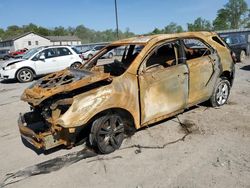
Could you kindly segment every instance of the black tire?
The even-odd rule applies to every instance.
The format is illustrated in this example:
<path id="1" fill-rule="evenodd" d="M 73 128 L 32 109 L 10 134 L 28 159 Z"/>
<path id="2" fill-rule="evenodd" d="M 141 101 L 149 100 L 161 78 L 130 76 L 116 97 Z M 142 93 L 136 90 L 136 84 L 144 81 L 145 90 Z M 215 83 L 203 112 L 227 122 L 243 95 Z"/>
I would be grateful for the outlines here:
<path id="1" fill-rule="evenodd" d="M 97 149 L 100 153 L 105 154 L 111 153 L 113 152 L 120 147 L 124 138 L 124 123 L 120 116 L 114 114 L 112 115 L 106 115 L 99 118 L 93 122 L 90 135 L 90 144 Z"/>
<path id="2" fill-rule="evenodd" d="M 23 83 L 27 82 L 31 82 L 34 78 L 34 74 L 32 70 L 28 68 L 23 68 L 19 70 L 18 69 L 17 75 L 16 77 L 19 82 Z"/>
<path id="3" fill-rule="evenodd" d="M 7 60 L 11 57 L 8 56 L 5 56 L 4 55 L 3 60 Z"/>
<path id="4" fill-rule="evenodd" d="M 113 53 L 109 53 L 108 56 L 109 59 L 113 58 Z"/>
<path id="5" fill-rule="evenodd" d="M 242 62 L 246 59 L 246 53 L 243 49 L 240 54 L 239 61 Z"/>
<path id="6" fill-rule="evenodd" d="M 88 59 L 90 59 L 94 56 L 91 54 L 90 54 L 88 55 Z"/>
<path id="7" fill-rule="evenodd" d="M 219 78 L 216 85 L 215 86 L 213 93 L 210 99 L 210 102 L 212 107 L 216 107 L 221 106 L 227 103 L 228 98 L 230 94 L 230 87 L 231 89 L 230 82 L 225 78 Z"/>
<path id="8" fill-rule="evenodd" d="M 77 69 L 82 65 L 80 62 L 77 62 L 73 63 L 70 67 L 70 68 Z"/>

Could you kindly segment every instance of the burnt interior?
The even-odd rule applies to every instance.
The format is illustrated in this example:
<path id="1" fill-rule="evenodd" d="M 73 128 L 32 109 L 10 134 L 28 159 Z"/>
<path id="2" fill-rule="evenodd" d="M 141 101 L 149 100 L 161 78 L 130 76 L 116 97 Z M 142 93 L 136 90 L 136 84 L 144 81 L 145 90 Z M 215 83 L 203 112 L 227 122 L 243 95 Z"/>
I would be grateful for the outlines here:
<path id="1" fill-rule="evenodd" d="M 91 71 L 100 71 L 105 73 L 109 73 L 112 76 L 119 76 L 125 72 L 139 54 L 143 48 L 145 46 L 141 45 L 131 44 L 129 45 L 124 45 L 110 46 L 101 51 L 99 55 L 94 57 L 84 65 L 83 69 L 84 68 Z M 111 51 L 115 52 L 116 55 L 112 58 L 109 59 L 105 58 Z"/>

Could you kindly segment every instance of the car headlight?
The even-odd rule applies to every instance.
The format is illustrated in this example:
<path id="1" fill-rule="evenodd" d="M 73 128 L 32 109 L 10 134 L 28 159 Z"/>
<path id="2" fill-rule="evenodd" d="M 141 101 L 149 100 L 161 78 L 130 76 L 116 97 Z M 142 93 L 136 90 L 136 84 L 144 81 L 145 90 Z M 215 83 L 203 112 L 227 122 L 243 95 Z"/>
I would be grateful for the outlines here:
<path id="1" fill-rule="evenodd" d="M 12 65 L 7 66 L 6 65 L 5 70 L 9 70 L 14 69 L 16 68 L 16 64 L 12 64 Z"/>

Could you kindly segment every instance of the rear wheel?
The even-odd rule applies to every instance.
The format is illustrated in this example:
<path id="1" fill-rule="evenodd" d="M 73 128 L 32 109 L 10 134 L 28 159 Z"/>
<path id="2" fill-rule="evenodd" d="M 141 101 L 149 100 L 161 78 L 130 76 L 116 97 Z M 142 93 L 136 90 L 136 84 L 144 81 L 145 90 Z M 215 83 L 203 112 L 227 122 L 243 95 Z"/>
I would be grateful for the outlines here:
<path id="1" fill-rule="evenodd" d="M 243 49 L 240 54 L 240 62 L 243 62 L 246 58 L 246 53 Z"/>
<path id="2" fill-rule="evenodd" d="M 33 80 L 34 76 L 33 71 L 27 68 L 24 68 L 20 69 L 17 73 L 17 78 L 19 82 L 23 83 L 27 82 L 31 82 Z"/>
<path id="3" fill-rule="evenodd" d="M 123 121 L 120 117 L 119 115 L 114 114 L 112 115 L 106 115 L 101 117 L 94 121 L 92 126 L 90 138 L 90 143 L 100 151 L 100 153 L 106 154 L 110 153 L 114 151 L 120 147 L 124 138 L 124 125 Z"/>
<path id="4" fill-rule="evenodd" d="M 109 53 L 108 56 L 109 59 L 113 58 L 113 53 Z"/>
<path id="5" fill-rule="evenodd" d="M 11 57 L 8 56 L 5 56 L 4 55 L 3 60 L 7 60 Z"/>
<path id="6" fill-rule="evenodd" d="M 219 78 L 219 79 L 215 87 L 212 95 L 210 99 L 210 102 L 213 107 L 216 107 L 224 105 L 227 101 L 230 93 L 230 82 L 225 78 Z"/>
<path id="7" fill-rule="evenodd" d="M 90 59 L 94 56 L 91 54 L 90 54 L 88 55 L 88 59 Z"/>
<path id="8" fill-rule="evenodd" d="M 77 62 L 73 63 L 70 67 L 70 68 L 77 69 L 82 65 L 81 63 Z"/>

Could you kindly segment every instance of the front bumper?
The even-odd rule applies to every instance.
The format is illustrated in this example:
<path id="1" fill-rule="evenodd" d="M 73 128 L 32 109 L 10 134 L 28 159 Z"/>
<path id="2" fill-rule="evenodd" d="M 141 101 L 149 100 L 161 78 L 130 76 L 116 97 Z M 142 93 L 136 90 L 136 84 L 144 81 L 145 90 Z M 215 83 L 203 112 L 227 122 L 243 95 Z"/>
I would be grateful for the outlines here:
<path id="1" fill-rule="evenodd" d="M 43 149 L 47 150 L 58 146 L 63 144 L 66 145 L 66 142 L 63 140 L 59 138 L 55 138 L 57 137 L 51 133 L 53 132 L 49 130 L 43 131 L 35 130 L 31 128 L 32 126 L 32 124 L 44 123 L 40 121 L 36 122 L 28 122 L 24 115 L 20 114 L 18 121 L 18 125 L 21 136 L 23 138 L 31 144 L 38 149 Z"/>
<path id="2" fill-rule="evenodd" d="M 0 79 L 14 79 L 15 77 L 16 70 L 15 69 L 7 70 L 0 69 Z"/>

